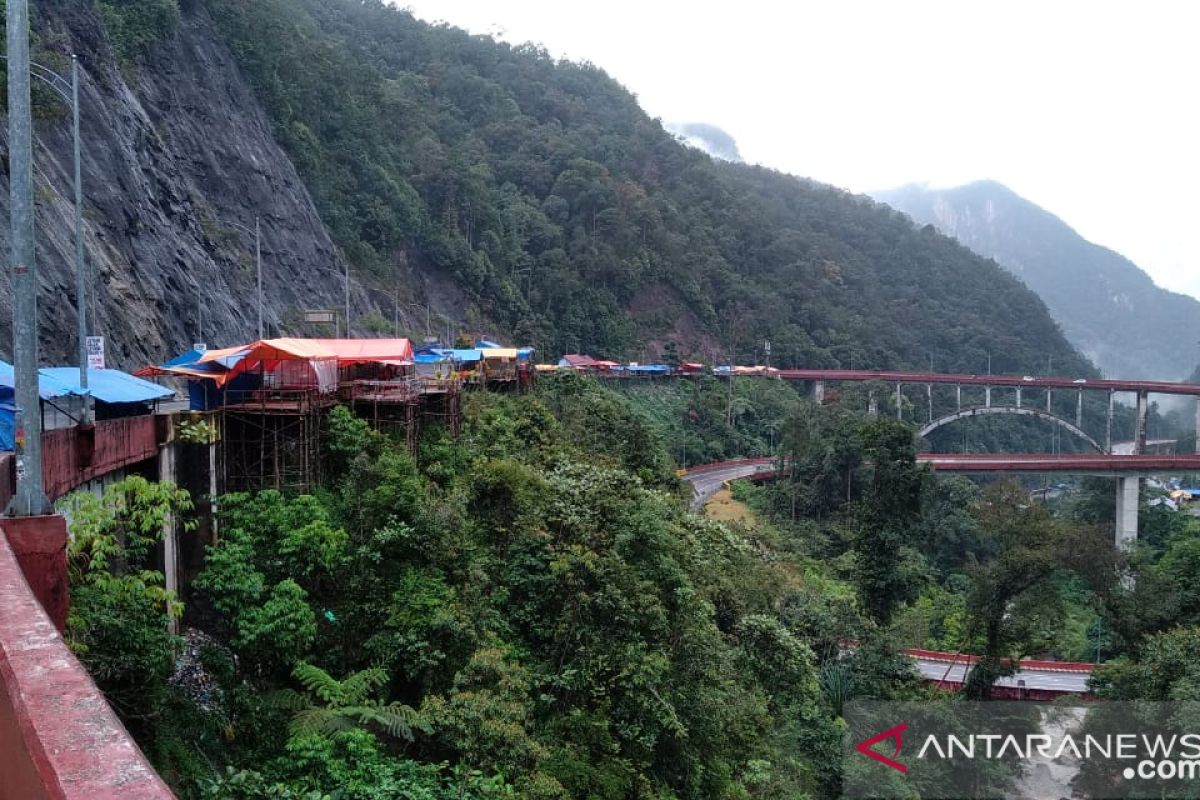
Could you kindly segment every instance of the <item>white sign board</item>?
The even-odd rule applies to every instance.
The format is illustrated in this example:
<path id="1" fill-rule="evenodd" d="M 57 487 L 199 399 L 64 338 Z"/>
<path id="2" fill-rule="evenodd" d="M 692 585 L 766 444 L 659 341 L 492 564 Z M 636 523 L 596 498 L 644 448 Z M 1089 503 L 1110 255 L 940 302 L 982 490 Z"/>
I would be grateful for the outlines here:
<path id="1" fill-rule="evenodd" d="M 308 323 L 334 324 L 336 320 L 336 312 L 329 310 L 304 310 L 304 321 Z"/>
<path id="2" fill-rule="evenodd" d="M 193 344 L 193 350 L 202 353 L 207 351 L 206 343 L 202 342 L 197 342 Z"/>
<path id="3" fill-rule="evenodd" d="M 105 356 L 104 337 L 100 336 L 87 336 L 85 340 L 87 356 L 87 365 L 89 369 L 105 369 Z"/>

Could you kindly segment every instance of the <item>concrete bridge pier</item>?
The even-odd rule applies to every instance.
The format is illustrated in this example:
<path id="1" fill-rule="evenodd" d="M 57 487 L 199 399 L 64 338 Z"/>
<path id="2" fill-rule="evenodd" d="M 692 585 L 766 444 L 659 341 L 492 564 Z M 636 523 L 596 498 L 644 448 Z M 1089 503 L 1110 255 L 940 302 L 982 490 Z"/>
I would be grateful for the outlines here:
<path id="1" fill-rule="evenodd" d="M 1148 404 L 1148 392 L 1143 390 L 1136 393 L 1136 416 L 1133 454 L 1140 455 L 1145 453 Z"/>
<path id="2" fill-rule="evenodd" d="M 989 407 L 992 405 L 991 390 L 991 386 L 985 386 L 985 407 Z"/>
<path id="3" fill-rule="evenodd" d="M 1115 542 L 1118 549 L 1125 551 L 1131 550 L 1138 537 L 1138 519 L 1139 511 L 1138 507 L 1141 478 L 1137 476 L 1118 476 L 1116 489 Z"/>
<path id="4" fill-rule="evenodd" d="M 1195 408 L 1195 427 L 1196 431 L 1195 448 L 1195 453 L 1200 454 L 1200 398 L 1197 398 Z"/>
<path id="5" fill-rule="evenodd" d="M 165 580 L 165 589 L 179 597 L 179 568 L 177 526 L 173 514 L 168 513 L 165 518 L 162 532 L 163 550 L 163 572 Z M 160 447 L 158 462 L 158 478 L 161 483 L 177 484 L 177 447 L 172 441 Z M 172 633 L 176 633 L 178 624 L 173 617 L 169 624 Z"/>
<path id="6" fill-rule="evenodd" d="M 1114 394 L 1114 390 L 1110 389 L 1108 393 L 1108 400 L 1106 424 L 1105 452 L 1112 453 L 1112 429 L 1114 414 L 1114 405 L 1115 401 Z"/>
<path id="7" fill-rule="evenodd" d="M 868 393 L 868 416 L 875 419 L 878 415 L 878 400 L 874 389 L 870 389 Z M 1200 418 L 1200 404 L 1198 404 L 1198 418 Z"/>
<path id="8" fill-rule="evenodd" d="M 819 405 L 824 404 L 825 394 L 825 384 L 823 380 L 816 380 L 813 384 L 813 401 Z"/>
<path id="9" fill-rule="evenodd" d="M 896 385 L 896 415 L 898 420 L 902 420 L 902 385 L 898 382 Z"/>

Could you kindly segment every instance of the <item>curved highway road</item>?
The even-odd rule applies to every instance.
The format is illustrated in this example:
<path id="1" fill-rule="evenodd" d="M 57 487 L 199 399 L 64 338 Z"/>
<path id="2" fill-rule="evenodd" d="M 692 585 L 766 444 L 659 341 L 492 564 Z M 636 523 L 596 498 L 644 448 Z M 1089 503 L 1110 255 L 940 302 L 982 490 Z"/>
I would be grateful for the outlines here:
<path id="1" fill-rule="evenodd" d="M 690 506 L 693 511 L 699 511 L 710 498 L 727 482 L 775 469 L 774 458 L 759 458 L 694 467 L 681 473 L 681 477 L 693 486 L 693 497 Z M 995 686 L 1016 689 L 1023 685 L 1025 689 L 1049 692 L 1081 694 L 1086 693 L 1090 670 L 1078 668 L 1059 668 L 1048 666 L 1046 661 L 1025 666 L 1012 676 L 997 680 Z M 943 657 L 914 653 L 914 660 L 920 674 L 928 680 L 949 683 L 962 683 L 971 665 L 960 658 L 949 654 Z"/>
<path id="2" fill-rule="evenodd" d="M 694 467 L 681 473 L 681 477 L 693 486 L 693 497 L 690 504 L 691 511 L 699 511 L 716 492 L 720 490 L 725 482 L 747 477 L 762 472 L 774 471 L 774 458 L 756 458 Z"/>

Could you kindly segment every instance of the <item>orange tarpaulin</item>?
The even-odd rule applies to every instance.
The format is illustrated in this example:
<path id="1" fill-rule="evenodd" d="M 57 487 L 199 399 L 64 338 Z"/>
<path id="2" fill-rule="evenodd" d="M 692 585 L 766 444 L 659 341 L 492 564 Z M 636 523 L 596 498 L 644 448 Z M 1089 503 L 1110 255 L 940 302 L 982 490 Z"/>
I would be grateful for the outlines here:
<path id="1" fill-rule="evenodd" d="M 359 363 L 411 363 L 413 355 L 411 343 L 407 338 L 385 339 L 323 339 L 277 338 L 258 341 L 248 345 L 207 352 L 199 361 L 211 362 L 235 356 L 243 357 L 225 373 L 212 377 L 220 387 L 238 374 L 260 368 L 274 370 L 283 362 L 308 362 L 313 369 L 323 390 L 331 383 L 336 387 L 336 369 L 327 375 L 327 365 L 346 366 Z"/>
<path id="2" fill-rule="evenodd" d="M 336 359 L 341 366 L 355 363 L 383 361 L 411 361 L 413 356 L 412 344 L 407 338 L 385 339 L 320 339 L 278 338 L 258 341 L 248 345 L 209 351 L 199 361 L 208 362 L 243 353 L 248 360 L 272 361 L 322 359 Z"/>
<path id="3" fill-rule="evenodd" d="M 392 339 L 325 339 L 311 340 L 318 342 L 333 352 L 341 365 L 365 362 L 413 362 L 413 349 L 411 343 L 407 338 L 394 338 Z"/>

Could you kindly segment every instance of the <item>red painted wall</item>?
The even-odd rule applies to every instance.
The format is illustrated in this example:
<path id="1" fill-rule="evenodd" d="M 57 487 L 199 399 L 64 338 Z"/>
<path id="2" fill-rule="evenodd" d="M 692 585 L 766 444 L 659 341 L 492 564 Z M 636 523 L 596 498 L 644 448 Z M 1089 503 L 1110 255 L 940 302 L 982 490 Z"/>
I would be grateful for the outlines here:
<path id="1" fill-rule="evenodd" d="M 170 800 L 174 795 L 149 765 L 81 664 L 74 657 L 24 579 L 18 559 L 4 537 L 0 537 L 0 800 Z"/>
<path id="2" fill-rule="evenodd" d="M 66 550 L 68 539 L 66 519 L 58 514 L 44 516 L 8 518 L 0 519 L 0 529 L 17 561 L 29 588 L 58 630 L 64 632 L 69 606 L 69 581 Z"/>

